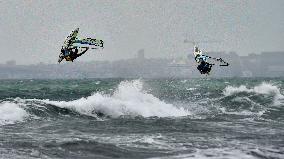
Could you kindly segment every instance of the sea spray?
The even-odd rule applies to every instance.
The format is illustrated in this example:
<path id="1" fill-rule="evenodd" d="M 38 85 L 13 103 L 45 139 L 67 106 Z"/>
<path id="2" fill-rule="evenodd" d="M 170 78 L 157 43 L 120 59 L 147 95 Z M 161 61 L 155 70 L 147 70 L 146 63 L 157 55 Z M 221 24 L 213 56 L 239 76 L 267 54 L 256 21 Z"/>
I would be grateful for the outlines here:
<path id="1" fill-rule="evenodd" d="M 272 84 L 264 82 L 259 85 L 255 86 L 252 88 L 246 88 L 248 87 L 244 85 L 238 86 L 240 87 L 228 86 L 223 90 L 224 95 L 228 96 L 237 93 L 242 92 L 246 92 L 250 93 L 252 92 L 260 94 L 273 94 L 280 98 L 283 98 L 284 96 L 280 93 L 280 89 L 276 86 Z"/>
<path id="2" fill-rule="evenodd" d="M 88 115 L 95 116 L 94 112 L 102 113 L 108 116 L 114 117 L 118 117 L 122 115 L 139 116 L 147 117 L 154 116 L 162 117 L 175 116 L 185 116 L 190 115 L 190 112 L 181 107 L 181 108 L 176 107 L 172 104 L 168 104 L 149 93 L 143 91 L 143 83 L 139 80 L 134 80 L 132 81 L 123 81 L 119 84 L 117 89 L 112 95 L 108 95 L 100 93 L 96 93 L 88 97 L 75 100 L 71 101 L 61 101 L 41 100 L 42 102 L 60 107 L 69 108 L 77 111 L 83 114 Z"/>
<path id="3" fill-rule="evenodd" d="M 24 120 L 24 118 L 28 116 L 28 113 L 22 108 L 18 105 L 14 103 L 8 102 L 2 102 L 4 103 L 0 103 L 0 125 L 12 124 L 16 122 L 19 122 Z"/>
<path id="4" fill-rule="evenodd" d="M 244 92 L 249 93 L 253 93 L 267 95 L 273 95 L 274 97 L 274 103 L 276 104 L 280 104 L 279 100 L 280 100 L 284 99 L 284 97 L 281 93 L 279 88 L 278 87 L 274 85 L 269 83 L 264 82 L 259 85 L 255 86 L 252 88 L 247 88 L 247 86 L 242 85 L 238 87 L 231 86 L 227 86 L 224 90 L 223 93 L 225 96 L 229 96 L 237 93 Z"/>

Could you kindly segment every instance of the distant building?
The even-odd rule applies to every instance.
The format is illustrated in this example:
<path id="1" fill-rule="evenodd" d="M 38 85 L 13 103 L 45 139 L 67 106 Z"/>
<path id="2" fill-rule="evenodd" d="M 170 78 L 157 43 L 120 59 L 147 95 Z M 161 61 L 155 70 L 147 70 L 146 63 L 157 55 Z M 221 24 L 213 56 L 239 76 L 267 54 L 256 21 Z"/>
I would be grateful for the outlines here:
<path id="1" fill-rule="evenodd" d="M 284 52 L 262 52 L 259 56 L 259 66 L 261 70 L 261 72 L 260 76 L 284 76 L 284 61 L 283 63 L 284 56 Z"/>
<path id="2" fill-rule="evenodd" d="M 111 62 L 109 61 L 102 61 L 82 62 L 76 61 L 73 63 L 64 63 L 60 65 L 56 64 L 47 64 L 41 63 L 34 65 L 16 65 L 16 61 L 12 60 L 8 61 L 4 64 L 0 65 L 0 79 L 28 79 L 33 78 L 37 79 L 76 78 L 152 78 L 186 78 L 203 77 L 196 68 L 197 65 L 191 53 L 189 54 L 188 59 L 179 57 L 171 59 L 161 58 L 145 58 L 145 50 L 143 48 L 137 52 L 137 57 L 130 59 L 125 59 Z M 263 52 L 260 54 L 250 54 L 247 56 L 238 56 L 238 54 L 234 52 L 227 53 L 223 52 L 209 52 L 205 54 L 214 57 L 220 57 L 230 64 L 228 67 L 224 67 L 215 65 L 211 72 L 210 77 L 275 77 L 284 76 L 284 52 Z"/>
<path id="3" fill-rule="evenodd" d="M 10 61 L 6 61 L 6 65 L 9 66 L 15 66 L 16 65 L 16 61 L 14 60 L 8 60 Z"/>
<path id="4" fill-rule="evenodd" d="M 144 49 L 140 49 L 137 53 L 137 58 L 140 60 L 144 60 L 145 58 L 145 52 L 144 54 L 145 50 Z"/>

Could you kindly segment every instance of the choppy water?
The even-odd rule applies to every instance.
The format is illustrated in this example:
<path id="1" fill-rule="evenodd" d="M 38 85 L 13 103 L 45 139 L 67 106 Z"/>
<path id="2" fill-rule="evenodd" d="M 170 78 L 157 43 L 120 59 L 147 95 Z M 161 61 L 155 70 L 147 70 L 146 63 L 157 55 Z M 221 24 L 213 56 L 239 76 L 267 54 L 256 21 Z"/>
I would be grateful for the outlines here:
<path id="1" fill-rule="evenodd" d="M 103 80 L 94 79 L 90 80 L 0 80 L 0 158 L 101 158 L 105 159 L 114 158 L 237 158 L 284 158 L 284 79 L 199 79 L 177 80 L 125 80 L 111 79 Z"/>

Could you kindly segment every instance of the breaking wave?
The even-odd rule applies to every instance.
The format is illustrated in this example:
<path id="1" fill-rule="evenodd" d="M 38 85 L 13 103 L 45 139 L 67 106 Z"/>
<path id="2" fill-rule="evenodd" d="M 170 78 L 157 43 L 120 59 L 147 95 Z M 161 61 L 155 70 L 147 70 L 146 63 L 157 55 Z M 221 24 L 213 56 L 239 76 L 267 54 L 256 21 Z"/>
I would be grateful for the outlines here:
<path id="1" fill-rule="evenodd" d="M 248 88 L 244 85 L 238 86 L 240 87 L 227 86 L 223 92 L 225 96 L 230 96 L 230 95 L 242 92 L 253 93 L 270 95 L 276 95 L 274 96 L 278 99 L 284 98 L 284 97 L 281 93 L 279 88 L 276 86 L 272 84 L 263 82 L 263 83 L 259 85 L 252 88 Z"/>
<path id="2" fill-rule="evenodd" d="M 2 102 L 4 103 L 0 103 L 0 125 L 12 124 L 16 122 L 20 122 L 23 121 L 27 116 L 28 118 L 28 113 L 22 108 L 18 105 L 14 103 L 8 102 Z"/>
<path id="3" fill-rule="evenodd" d="M 252 87 L 248 87 L 244 85 L 241 85 L 237 87 L 232 86 L 228 86 L 223 90 L 223 94 L 225 97 L 221 99 L 221 103 L 223 106 L 221 109 L 223 113 L 229 114 L 233 114 L 255 116 L 268 116 L 271 118 L 278 116 L 282 116 L 281 111 L 283 103 L 284 97 L 281 93 L 280 88 L 270 83 L 264 82 L 260 84 Z M 278 112 L 276 116 L 275 112 Z"/>
<path id="4" fill-rule="evenodd" d="M 9 99 L 0 103 L 0 125 L 11 124 L 22 121 L 27 118 L 35 118 L 54 117 L 63 115 L 96 117 L 95 118 L 103 116 L 114 118 L 124 116 L 137 117 L 135 116 L 150 117 L 154 116 L 159 117 L 173 117 L 190 116 L 190 118 L 209 118 L 225 114 L 230 115 L 234 115 L 254 117 L 263 117 L 271 119 L 281 119 L 284 117 L 282 109 L 284 96 L 281 94 L 281 90 L 275 85 L 265 82 L 255 86 L 251 87 L 243 85 L 239 86 L 227 86 L 219 96 L 215 98 L 210 97 L 205 99 L 197 100 L 194 99 L 189 101 L 187 100 L 183 103 L 178 101 L 172 100 L 168 103 L 156 97 L 143 89 L 143 82 L 140 80 L 133 80 L 131 81 L 122 81 L 117 87 L 113 93 L 106 94 L 102 92 L 97 92 L 87 97 L 83 97 L 75 100 L 67 101 L 59 101 L 47 99 L 23 99 L 19 98 Z"/>
<path id="5" fill-rule="evenodd" d="M 182 108 L 178 108 L 171 104 L 168 104 L 149 93 L 143 91 L 143 83 L 139 80 L 135 80 L 133 81 L 124 81 L 119 84 L 117 89 L 112 95 L 100 93 L 96 93 L 88 97 L 75 100 L 71 101 L 52 101 L 47 99 L 45 100 L 36 100 L 44 103 L 45 104 L 50 104 L 58 107 L 71 109 L 83 114 L 92 116 L 97 115 L 93 112 L 98 112 L 111 117 L 117 117 L 125 115 L 134 116 L 140 116 L 147 117 L 156 116 L 160 117 L 181 116 L 185 116 L 190 115 L 190 112 L 181 107 Z"/>

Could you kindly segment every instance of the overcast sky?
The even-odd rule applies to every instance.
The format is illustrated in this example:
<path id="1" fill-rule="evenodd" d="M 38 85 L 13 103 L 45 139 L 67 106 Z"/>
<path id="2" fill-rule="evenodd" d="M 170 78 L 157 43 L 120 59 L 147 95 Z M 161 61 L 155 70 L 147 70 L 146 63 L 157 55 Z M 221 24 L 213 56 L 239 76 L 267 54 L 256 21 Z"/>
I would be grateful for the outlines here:
<path id="1" fill-rule="evenodd" d="M 1 47 L 0 56 L 0 64 L 8 60 L 16 60 L 18 64 L 30 64 L 42 62 L 49 63 L 56 63 L 60 49 L 65 38 L 76 27 L 80 28 L 79 37 L 95 37 L 105 41 L 105 50 L 90 50 L 85 56 L 79 57 L 77 61 L 107 60 L 112 60 L 135 57 L 137 50 L 144 48 L 146 57 L 170 57 L 170 55 L 179 56 L 184 56 L 191 51 L 192 45 L 183 43 L 184 39 L 188 38 L 192 40 L 216 40 L 220 41 L 219 43 L 205 44 L 200 44 L 206 51 L 235 51 L 241 55 L 245 55 L 249 53 L 259 53 L 263 51 L 280 51 L 284 50 L 284 0 L 248 0 L 243 1 L 233 0 L 184 0 L 102 0 L 98 1 L 92 0 L 61 0 L 8 0 L 0 1 L 0 43 Z"/>

